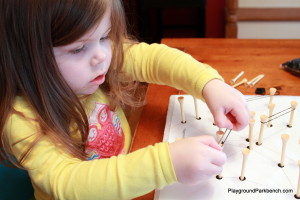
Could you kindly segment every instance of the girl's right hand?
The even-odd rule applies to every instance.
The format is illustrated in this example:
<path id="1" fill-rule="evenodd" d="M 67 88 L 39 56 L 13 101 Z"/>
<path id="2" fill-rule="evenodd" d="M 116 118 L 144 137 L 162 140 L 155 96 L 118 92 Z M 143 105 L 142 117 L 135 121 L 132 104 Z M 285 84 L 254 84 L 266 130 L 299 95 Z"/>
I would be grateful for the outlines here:
<path id="1" fill-rule="evenodd" d="M 170 144 L 169 145 L 170 152 L 171 158 L 177 178 L 180 183 L 187 184 L 195 184 L 210 177 L 221 173 L 223 164 L 226 162 L 227 156 L 222 152 L 222 148 L 218 144 L 215 139 L 211 136 L 198 136 L 196 137 L 191 137 L 176 141 Z"/>

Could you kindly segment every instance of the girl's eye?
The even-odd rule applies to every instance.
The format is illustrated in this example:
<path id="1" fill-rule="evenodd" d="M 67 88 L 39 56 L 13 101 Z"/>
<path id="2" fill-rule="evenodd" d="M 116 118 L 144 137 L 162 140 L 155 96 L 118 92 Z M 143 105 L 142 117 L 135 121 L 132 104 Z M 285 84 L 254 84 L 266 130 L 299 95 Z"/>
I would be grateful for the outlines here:
<path id="1" fill-rule="evenodd" d="M 100 38 L 100 41 L 104 41 L 109 39 L 109 36 L 105 36 L 105 37 Z"/>
<path id="2" fill-rule="evenodd" d="M 85 45 L 83 45 L 83 46 L 74 50 L 71 50 L 70 53 L 75 54 L 77 54 L 85 50 Z"/>

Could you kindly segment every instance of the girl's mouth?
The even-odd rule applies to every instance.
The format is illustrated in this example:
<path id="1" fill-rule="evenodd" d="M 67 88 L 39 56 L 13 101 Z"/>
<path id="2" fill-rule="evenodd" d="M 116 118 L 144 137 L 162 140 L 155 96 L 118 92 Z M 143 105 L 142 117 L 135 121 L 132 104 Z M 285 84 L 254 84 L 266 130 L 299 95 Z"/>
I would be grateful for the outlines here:
<path id="1" fill-rule="evenodd" d="M 99 85 L 103 83 L 105 80 L 105 74 L 103 74 L 96 77 L 96 78 L 91 81 L 91 83 L 95 84 L 99 84 Z"/>

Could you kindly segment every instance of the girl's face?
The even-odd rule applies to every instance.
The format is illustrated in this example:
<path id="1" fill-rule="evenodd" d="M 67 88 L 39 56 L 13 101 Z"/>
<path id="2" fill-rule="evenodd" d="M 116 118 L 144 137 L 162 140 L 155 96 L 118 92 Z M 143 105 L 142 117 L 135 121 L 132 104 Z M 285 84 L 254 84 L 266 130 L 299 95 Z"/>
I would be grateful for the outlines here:
<path id="1" fill-rule="evenodd" d="M 71 89 L 78 95 L 86 95 L 94 93 L 97 89 L 105 80 L 105 76 L 109 68 L 111 62 L 112 54 L 111 45 L 109 37 L 109 33 L 111 28 L 110 16 L 110 12 L 108 8 L 105 14 L 100 23 L 96 25 L 93 29 L 89 31 L 76 41 L 70 44 L 63 46 L 58 47 L 54 47 L 54 55 L 60 71 L 65 80 Z"/>

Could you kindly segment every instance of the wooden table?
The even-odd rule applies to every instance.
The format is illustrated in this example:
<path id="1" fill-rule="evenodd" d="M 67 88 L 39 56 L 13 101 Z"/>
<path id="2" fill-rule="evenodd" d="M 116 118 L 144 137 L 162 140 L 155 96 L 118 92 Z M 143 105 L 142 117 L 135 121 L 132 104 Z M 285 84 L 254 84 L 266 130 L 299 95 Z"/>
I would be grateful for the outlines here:
<path id="1" fill-rule="evenodd" d="M 227 83 L 242 71 L 244 71 L 244 77 L 250 80 L 259 74 L 265 74 L 264 78 L 252 88 L 248 88 L 241 86 L 236 88 L 246 95 L 255 95 L 255 88 L 260 87 L 265 88 L 268 95 L 270 87 L 275 87 L 279 89 L 280 95 L 300 95 L 300 77 L 297 77 L 279 68 L 280 64 L 289 60 L 300 57 L 300 40 L 242 39 L 191 39 L 183 38 L 181 39 L 175 38 L 173 39 L 163 39 L 162 43 L 179 49 L 188 53 L 201 62 L 207 63 L 219 71 Z M 162 86 L 150 84 L 147 93 L 146 98 L 148 103 L 143 109 L 134 137 L 131 151 L 133 151 L 158 142 L 162 141 L 166 118 L 168 103 L 170 95 L 177 94 L 182 92 L 167 86 Z M 152 200 L 154 196 L 154 191 L 142 197 L 136 198 L 142 200 Z"/>

